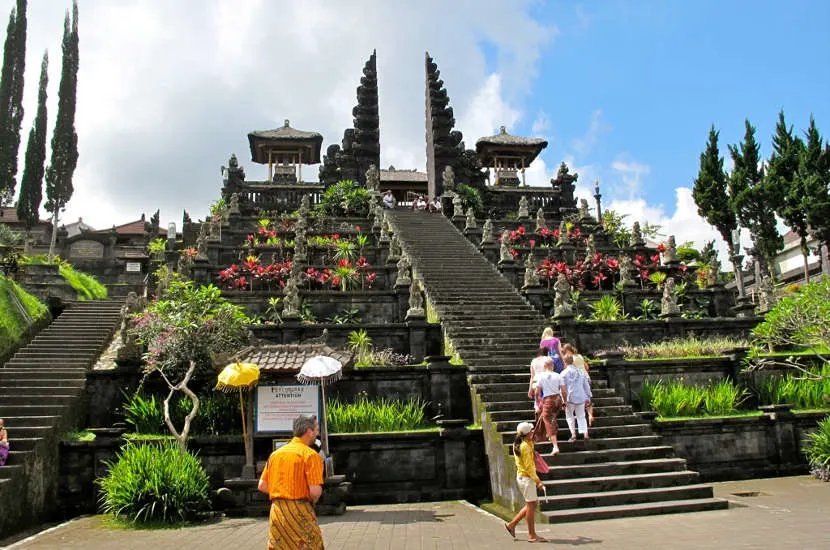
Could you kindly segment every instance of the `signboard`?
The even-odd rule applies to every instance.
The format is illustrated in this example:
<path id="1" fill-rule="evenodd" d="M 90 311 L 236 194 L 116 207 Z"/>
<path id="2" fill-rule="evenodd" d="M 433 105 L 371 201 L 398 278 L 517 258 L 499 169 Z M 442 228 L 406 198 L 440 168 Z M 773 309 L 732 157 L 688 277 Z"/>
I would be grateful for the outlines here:
<path id="1" fill-rule="evenodd" d="M 319 386 L 315 385 L 291 384 L 281 384 L 277 385 L 257 385 L 255 396 L 255 406 L 254 429 L 255 433 L 292 433 L 293 421 L 298 415 L 315 415 L 320 420 L 320 397 Z"/>
<path id="2" fill-rule="evenodd" d="M 99 259 L 103 258 L 104 254 L 104 245 L 100 242 L 88 240 L 80 240 L 70 244 L 70 258 Z"/>
<path id="3" fill-rule="evenodd" d="M 127 262 L 126 265 L 126 272 L 135 272 L 140 273 L 141 271 L 141 263 L 139 262 Z"/>

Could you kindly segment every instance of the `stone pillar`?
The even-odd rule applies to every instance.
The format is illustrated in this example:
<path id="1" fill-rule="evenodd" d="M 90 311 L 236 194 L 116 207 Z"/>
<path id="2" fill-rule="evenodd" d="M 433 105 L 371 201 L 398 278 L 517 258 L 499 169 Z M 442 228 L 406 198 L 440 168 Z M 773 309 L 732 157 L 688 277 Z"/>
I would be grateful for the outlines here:
<path id="1" fill-rule="evenodd" d="M 414 363 L 419 363 L 423 360 L 426 347 L 426 323 L 424 319 L 407 315 L 406 320 L 406 324 L 409 330 L 409 354 L 413 356 Z"/>
<path id="2" fill-rule="evenodd" d="M 460 499 L 466 488 L 467 473 L 466 469 L 467 457 L 467 441 L 469 437 L 469 433 L 465 426 L 469 420 L 457 419 L 438 420 L 438 423 L 444 452 L 445 478 L 444 487 L 447 489 L 458 490 Z"/>
<path id="3" fill-rule="evenodd" d="M 464 366 L 449 364 L 450 357 L 442 355 L 430 355 L 426 357 L 429 388 L 429 398 L 437 407 L 436 413 L 442 417 L 464 419 L 473 417 L 469 397 L 469 391 L 461 395 L 453 395 L 453 378 L 467 371 Z"/>
<path id="4" fill-rule="evenodd" d="M 208 259 L 198 257 L 193 261 L 192 270 L 192 276 L 195 283 L 200 284 L 207 284 L 211 282 L 208 277 L 208 267 L 210 263 Z"/>
<path id="5" fill-rule="evenodd" d="M 763 412 L 763 417 L 770 422 L 771 438 L 775 443 L 775 457 L 778 468 L 777 475 L 789 475 L 802 471 L 803 467 L 795 425 L 795 417 L 792 411 L 792 406 L 788 404 L 780 404 L 758 407 Z"/>
<path id="6" fill-rule="evenodd" d="M 299 318 L 291 318 L 287 319 L 283 318 L 282 329 L 282 344 L 299 344 L 302 333 L 302 329 Z"/>

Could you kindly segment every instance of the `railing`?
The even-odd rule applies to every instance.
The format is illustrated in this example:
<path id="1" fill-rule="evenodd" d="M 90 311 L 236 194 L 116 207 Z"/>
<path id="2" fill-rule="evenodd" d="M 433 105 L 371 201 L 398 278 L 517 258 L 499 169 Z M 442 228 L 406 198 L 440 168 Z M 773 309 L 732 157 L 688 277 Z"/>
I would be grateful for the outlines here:
<path id="1" fill-rule="evenodd" d="M 516 213 L 522 196 L 527 197 L 529 215 L 534 218 L 538 209 L 542 208 L 546 215 L 559 215 L 563 208 L 569 211 L 576 209 L 575 201 L 562 200 L 560 189 L 528 187 L 501 188 L 497 186 L 487 187 L 488 193 L 488 205 L 491 216 L 498 218 L 504 217 L 509 212 Z"/>
<path id="2" fill-rule="evenodd" d="M 244 214 L 253 214 L 263 210 L 282 212 L 291 212 L 299 208 L 302 197 L 308 195 L 311 207 L 321 201 L 324 185 L 316 183 L 276 184 L 265 182 L 245 182 L 238 191 L 240 211 Z"/>

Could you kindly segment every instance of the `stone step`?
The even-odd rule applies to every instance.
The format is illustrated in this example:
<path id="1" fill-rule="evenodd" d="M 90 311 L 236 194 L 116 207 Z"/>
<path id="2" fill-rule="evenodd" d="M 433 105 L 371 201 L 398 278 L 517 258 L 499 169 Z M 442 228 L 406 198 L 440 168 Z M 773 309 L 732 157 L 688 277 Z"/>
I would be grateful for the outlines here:
<path id="1" fill-rule="evenodd" d="M 53 416 L 61 416 L 66 410 L 69 405 L 63 404 L 47 404 L 43 403 L 35 404 L 13 404 L 7 403 L 0 398 L 0 418 L 4 418 L 14 416 L 42 416 L 46 415 Z"/>
<path id="2" fill-rule="evenodd" d="M 528 336 L 515 336 L 495 335 L 493 336 L 457 337 L 450 337 L 454 345 L 467 347 L 484 346 L 516 346 L 526 349 L 534 344 L 538 343 L 535 338 Z"/>
<path id="3" fill-rule="evenodd" d="M 528 399 L 521 401 L 489 402 L 484 402 L 485 410 L 491 413 L 491 419 L 493 413 L 507 411 L 520 411 L 532 415 L 533 411 L 533 403 Z M 612 405 L 610 406 L 594 406 L 593 409 L 595 417 L 608 416 L 621 416 L 634 414 L 630 405 Z"/>
<path id="4" fill-rule="evenodd" d="M 705 498 L 703 499 L 692 499 L 632 504 L 552 511 L 544 511 L 544 515 L 550 523 L 561 523 L 605 519 L 663 514 L 728 509 L 728 501 L 721 499 Z"/>
<path id="5" fill-rule="evenodd" d="M 43 441 L 43 437 L 15 437 L 12 439 L 13 436 L 11 428 L 9 428 L 10 445 L 12 445 L 16 450 L 23 451 L 32 451 L 39 442 Z"/>
<path id="6" fill-rule="evenodd" d="M 630 475 L 650 474 L 655 473 L 685 471 L 686 461 L 680 458 L 666 458 L 624 461 L 596 463 L 579 465 L 556 465 L 556 457 L 545 456 L 544 458 L 550 466 L 549 473 L 539 475 L 541 479 L 565 480 L 595 478 Z"/>
<path id="7" fill-rule="evenodd" d="M 10 464 L 6 463 L 4 466 L 0 467 L 0 481 L 4 481 L 16 476 L 22 475 L 24 471 L 24 466 L 21 464 Z"/>
<path id="8" fill-rule="evenodd" d="M 471 385 L 476 387 L 481 384 L 511 383 L 520 382 L 527 384 L 529 381 L 529 364 L 522 373 L 515 373 L 511 372 L 502 374 L 496 373 L 480 373 L 470 374 L 468 378 Z M 603 389 L 607 388 L 607 381 L 595 375 L 591 383 L 592 389 Z"/>
<path id="9" fill-rule="evenodd" d="M 76 399 L 76 395 L 66 393 L 60 394 L 38 395 L 22 395 L 7 393 L 0 393 L 0 406 L 33 405 L 61 405 L 68 404 Z"/>
<path id="10" fill-rule="evenodd" d="M 483 397 L 495 394 L 502 394 L 505 392 L 513 392 L 522 391 L 527 392 L 529 384 L 529 374 L 524 381 L 497 383 L 492 383 L 474 384 L 475 391 Z M 594 387 L 592 383 L 593 398 L 616 397 L 615 390 L 606 388 Z"/>
<path id="11" fill-rule="evenodd" d="M 631 436 L 652 435 L 651 426 L 647 424 L 630 424 L 621 426 L 597 427 L 592 426 L 589 430 L 590 439 L 587 443 L 604 439 L 623 439 Z M 502 435 L 504 443 L 512 443 L 515 438 L 515 428 L 518 422 L 503 422 L 501 423 L 496 423 L 497 429 Z M 569 431 L 564 429 L 559 429 L 557 434 L 560 444 L 567 441 L 570 436 Z M 524 420 L 527 421 L 533 421 L 532 416 Z"/>
<path id="12" fill-rule="evenodd" d="M 666 472 L 583 478 L 556 480 L 543 480 L 548 495 L 565 495 L 592 492 L 597 492 L 654 488 L 696 484 L 699 478 L 697 472 L 685 471 L 670 471 Z"/>
<path id="13" fill-rule="evenodd" d="M 97 357 L 98 353 L 80 352 L 75 352 L 68 350 L 58 351 L 60 350 L 48 351 L 39 350 L 36 348 L 27 348 L 15 354 L 14 359 L 31 360 L 66 361 L 76 360 L 78 361 L 91 359 Z"/>
<path id="14" fill-rule="evenodd" d="M 8 430 L 16 430 L 16 426 L 54 426 L 60 420 L 60 416 L 48 415 L 43 415 L 41 416 L 5 416 L 4 419 L 5 424 Z"/>
<path id="15" fill-rule="evenodd" d="M 54 426 L 36 426 L 17 425 L 11 426 L 7 429 L 11 441 L 15 442 L 22 438 L 25 439 L 38 438 L 42 438 L 52 433 Z"/>
<path id="16" fill-rule="evenodd" d="M 14 447 L 12 447 L 9 452 L 8 458 L 5 467 L 11 465 L 25 465 L 29 459 L 33 452 L 32 450 L 18 450 Z"/>
<path id="17" fill-rule="evenodd" d="M 608 462 L 616 462 L 634 460 L 643 460 L 667 458 L 674 458 L 674 451 L 671 446 L 661 445 L 655 446 L 605 449 L 588 451 L 576 451 L 562 452 L 548 461 L 558 466 L 593 464 Z M 508 447 L 509 454 L 512 454 L 512 445 Z"/>
<path id="18" fill-rule="evenodd" d="M 38 367 L 13 366 L 8 364 L 5 368 L 0 369 L 0 374 L 4 377 L 12 376 L 16 378 L 23 377 L 26 379 L 68 379 L 85 378 L 87 368 L 64 368 L 46 369 Z"/>
<path id="19" fill-rule="evenodd" d="M 603 507 L 677 500 L 704 499 L 713 497 L 713 490 L 710 485 L 692 485 L 633 490 L 597 492 L 567 495 L 540 497 L 540 507 L 542 511 L 549 511 Z"/>
<path id="20" fill-rule="evenodd" d="M 499 394 L 499 401 L 518 401 L 527 400 L 527 385 L 523 390 L 513 391 L 504 391 Z M 624 398 L 614 396 L 612 397 L 597 397 L 592 400 L 592 404 L 597 407 L 604 406 L 624 405 Z"/>
<path id="21" fill-rule="evenodd" d="M 35 379 L 22 375 L 14 375 L 10 376 L 4 373 L 0 373 L 0 393 L 6 393 L 2 388 L 10 388 L 9 392 L 15 391 L 19 388 L 25 388 L 29 389 L 38 388 L 61 387 L 69 387 L 82 389 L 85 385 L 85 378 L 58 379 L 54 378 L 42 379 Z"/>
<path id="22" fill-rule="evenodd" d="M 596 428 L 602 428 L 616 426 L 623 426 L 642 423 L 641 418 L 635 414 L 619 415 L 599 415 L 596 410 L 593 424 L 589 429 L 589 434 Z M 501 427 L 506 425 L 514 427 L 520 422 L 534 418 L 532 407 L 524 410 L 508 411 L 497 411 L 489 413 L 490 420 L 496 423 L 497 427 Z M 567 430 L 568 428 L 564 412 L 560 412 L 556 419 L 557 424 L 560 430 Z"/>
<path id="23" fill-rule="evenodd" d="M 4 381 L 0 381 L 0 395 L 5 394 L 12 394 L 18 396 L 40 396 L 63 395 L 71 394 L 76 395 L 83 390 L 83 384 L 77 384 L 73 385 L 69 384 L 54 385 L 46 386 L 30 386 L 10 384 Z"/>
<path id="24" fill-rule="evenodd" d="M 46 360 L 30 360 L 24 359 L 20 360 L 12 359 L 5 366 L 5 368 L 14 369 L 19 369 L 35 371 L 37 370 L 56 371 L 68 369 L 82 371 L 86 371 L 93 361 L 93 359 L 85 360 L 60 361 Z"/>
<path id="25" fill-rule="evenodd" d="M 559 443 L 561 454 L 576 452 L 617 449 L 628 449 L 637 447 L 658 446 L 663 444 L 660 436 L 651 433 L 646 435 L 622 437 L 594 438 L 587 440 L 580 439 L 574 442 L 568 442 L 566 438 L 560 438 Z M 543 454 L 550 453 L 552 445 L 546 441 L 535 444 L 535 449 Z M 515 438 L 515 432 L 510 432 L 509 438 L 503 438 L 503 444 L 512 444 Z"/>

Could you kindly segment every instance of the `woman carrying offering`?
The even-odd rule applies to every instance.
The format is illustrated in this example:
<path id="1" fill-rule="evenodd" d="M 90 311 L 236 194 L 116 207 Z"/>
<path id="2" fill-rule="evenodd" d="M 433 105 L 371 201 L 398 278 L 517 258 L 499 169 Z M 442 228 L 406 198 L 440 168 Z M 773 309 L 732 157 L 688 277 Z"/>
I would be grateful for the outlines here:
<path id="1" fill-rule="evenodd" d="M 517 427 L 516 437 L 513 446 L 514 458 L 517 470 L 517 482 L 526 504 L 511 521 L 505 524 L 505 528 L 511 536 L 515 538 L 515 528 L 524 517 L 528 526 L 528 542 L 548 542 L 545 538 L 538 535 L 535 530 L 535 513 L 538 500 L 537 489 L 542 488 L 543 485 L 537 474 L 534 461 L 534 453 L 532 437 L 533 425 L 529 422 L 522 422 Z"/>

